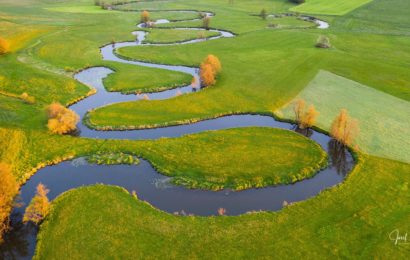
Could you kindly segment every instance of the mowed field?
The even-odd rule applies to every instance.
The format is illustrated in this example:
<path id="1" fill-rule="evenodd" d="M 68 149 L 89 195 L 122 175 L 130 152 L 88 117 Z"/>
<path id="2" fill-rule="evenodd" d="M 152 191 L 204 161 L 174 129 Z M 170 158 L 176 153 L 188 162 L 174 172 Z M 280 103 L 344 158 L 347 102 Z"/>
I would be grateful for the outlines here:
<path id="1" fill-rule="evenodd" d="M 300 5 L 294 7 L 290 9 L 291 11 L 305 13 L 313 14 L 330 15 L 343 15 L 348 13 L 363 5 L 365 5 L 373 0 L 351 0 L 347 1 L 341 0 L 330 1 L 324 0 L 306 0 L 306 2 Z"/>
<path id="2" fill-rule="evenodd" d="M 191 10 L 212 11 L 217 15 L 211 19 L 211 27 L 232 31 L 237 37 L 187 45 L 162 47 L 151 46 L 120 48 L 118 54 L 132 59 L 171 64 L 198 66 L 206 55 L 212 53 L 220 58 L 223 68 L 216 85 L 202 91 L 161 101 L 144 101 L 116 104 L 97 109 L 89 115 L 89 124 L 97 127 L 112 126 L 155 126 L 182 123 L 236 113 L 253 113 L 274 114 L 299 96 L 314 104 L 321 113 L 316 126 L 326 130 L 339 108 L 347 107 L 352 115 L 360 119 L 361 134 L 358 140 L 362 148 L 358 155 L 358 165 L 342 184 L 323 192 L 314 198 L 289 206 L 278 212 L 263 212 L 234 217 L 190 217 L 174 216 L 153 208 L 116 187 L 97 186 L 78 189 L 64 194 L 53 203 L 51 214 L 40 227 L 36 257 L 40 259 L 93 258 L 97 256 L 108 258 L 160 257 L 185 258 L 240 258 L 261 257 L 296 258 L 405 258 L 410 250 L 404 245 L 395 246 L 388 236 L 395 228 L 406 233 L 410 228 L 409 163 L 405 145 L 408 141 L 408 105 L 410 98 L 410 37 L 409 2 L 405 0 L 374 0 L 370 2 L 353 0 L 314 5 L 314 0 L 298 7 L 285 0 L 255 1 L 185 0 L 140 2 L 122 6 L 128 12 L 100 10 L 91 0 L 59 1 L 26 0 L 17 2 L 6 0 L 0 3 L 0 35 L 11 43 L 11 52 L 0 57 L 0 161 L 12 165 L 13 173 L 21 185 L 40 167 L 66 159 L 102 152 L 124 152 L 147 158 L 164 174 L 176 176 L 183 185 L 213 189 L 224 187 L 237 188 L 272 185 L 268 179 L 277 174 L 280 183 L 287 183 L 305 167 L 316 167 L 323 158 L 323 151 L 307 139 L 287 131 L 257 128 L 216 131 L 157 141 L 99 140 L 49 134 L 46 127 L 45 107 L 55 100 L 66 105 L 86 95 L 90 89 L 71 78 L 75 71 L 92 66 L 106 66 L 116 71 L 104 80 L 107 90 L 129 93 L 173 88 L 190 82 L 191 78 L 184 74 L 105 61 L 100 58 L 99 47 L 112 42 L 132 40 L 141 13 L 137 10 L 149 9 L 153 19 L 167 19 L 175 21 L 162 27 L 194 27 L 202 25 L 200 21 L 178 21 L 197 17 L 197 13 L 157 12 L 152 10 Z M 329 30 L 320 30 L 294 17 L 261 19 L 258 15 L 263 7 L 270 14 L 281 14 L 297 8 L 313 8 L 303 12 L 321 14 L 320 18 L 330 22 Z M 169 42 L 190 39 L 198 35 L 176 30 L 153 29 L 148 41 Z M 321 34 L 330 37 L 332 48 L 326 50 L 313 47 Z M 26 104 L 19 96 L 24 92 L 36 98 L 35 104 Z M 246 155 L 243 168 L 237 162 Z M 292 119 L 291 114 L 285 111 L 281 116 Z M 268 28 L 271 23 L 280 24 L 276 29 Z"/>

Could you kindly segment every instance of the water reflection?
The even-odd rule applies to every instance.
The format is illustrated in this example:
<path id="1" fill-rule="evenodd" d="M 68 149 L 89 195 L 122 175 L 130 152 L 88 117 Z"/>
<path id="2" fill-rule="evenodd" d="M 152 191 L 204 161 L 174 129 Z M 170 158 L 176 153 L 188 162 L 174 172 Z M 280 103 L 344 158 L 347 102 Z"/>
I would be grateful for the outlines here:
<path id="1" fill-rule="evenodd" d="M 329 141 L 328 146 L 328 150 L 329 156 L 331 160 L 332 166 L 336 169 L 337 173 L 343 175 L 341 176 L 346 176 L 347 173 L 351 170 L 353 163 L 354 163 L 351 155 L 345 145 L 341 144 L 341 143 L 334 139 L 333 139 Z"/>

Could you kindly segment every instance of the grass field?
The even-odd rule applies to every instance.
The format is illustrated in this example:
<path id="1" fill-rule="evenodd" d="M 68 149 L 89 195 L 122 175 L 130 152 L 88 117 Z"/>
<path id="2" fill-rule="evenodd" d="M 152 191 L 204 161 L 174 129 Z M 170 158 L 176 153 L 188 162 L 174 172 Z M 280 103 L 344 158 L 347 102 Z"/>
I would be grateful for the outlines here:
<path id="1" fill-rule="evenodd" d="M 409 165 L 369 156 L 363 163 L 349 178 L 344 184 L 330 191 L 326 191 L 314 198 L 288 207 L 278 213 L 261 213 L 247 214 L 237 217 L 186 217 L 174 216 L 157 210 L 133 197 L 119 188 L 104 186 L 96 186 L 77 189 L 64 194 L 55 201 L 51 214 L 41 227 L 36 255 L 38 259 L 64 259 L 101 257 L 106 258 L 118 257 L 123 259 L 134 258 L 231 258 L 279 258 L 292 259 L 301 257 L 310 259 L 321 257 L 362 258 L 366 259 L 378 257 L 391 259 L 404 258 L 409 253 L 407 245 L 394 246 L 388 235 L 394 229 L 409 230 L 409 201 L 408 183 L 402 183 L 409 177 L 398 172 L 410 171 Z"/>
<path id="2" fill-rule="evenodd" d="M 330 29 L 299 28 L 302 22 L 292 18 L 266 19 L 256 16 L 264 7 L 269 14 L 284 13 L 296 6 L 285 0 L 224 1 L 216 0 L 143 1 L 127 5 L 126 9 L 196 10 L 211 11 L 217 15 L 211 19 L 211 27 L 235 32 L 237 37 L 182 46 L 162 47 L 146 46 L 119 49 L 119 54 L 135 59 L 166 63 L 198 66 L 205 56 L 211 53 L 220 57 L 223 69 L 216 85 L 196 93 L 161 101 L 128 102 L 100 108 L 91 114 L 90 123 L 96 126 L 154 126 L 188 122 L 237 112 L 272 113 L 291 101 L 300 93 L 315 104 L 321 113 L 318 125 L 326 130 L 329 120 L 340 107 L 347 105 L 351 114 L 362 119 L 362 133 L 370 134 L 359 140 L 364 151 L 381 157 L 359 154 L 360 163 L 341 185 L 323 192 L 315 198 L 288 207 L 276 213 L 262 213 L 233 217 L 179 217 L 166 214 L 134 199 L 119 189 L 100 186 L 75 190 L 60 197 L 54 204 L 52 214 L 41 228 L 38 258 L 93 258 L 98 254 L 103 257 L 133 258 L 137 256 L 187 258 L 241 258 L 261 257 L 296 258 L 404 258 L 410 253 L 407 246 L 395 246 L 388 235 L 394 228 L 407 233 L 409 229 L 409 165 L 396 160 L 407 161 L 408 126 L 408 102 L 410 98 L 410 20 L 408 16 L 410 2 L 406 0 L 374 0 L 344 15 L 319 16 L 330 23 Z M 0 58 L 0 161 L 10 164 L 20 185 L 40 167 L 70 158 L 101 152 L 121 152 L 146 157 L 165 173 L 198 180 L 199 186 L 218 174 L 249 182 L 256 175 L 262 178 L 280 167 L 281 157 L 270 158 L 268 154 L 284 153 L 290 159 L 304 152 L 303 161 L 294 161 L 290 167 L 300 169 L 322 152 L 306 140 L 285 131 L 266 133 L 271 139 L 262 141 L 266 129 L 220 131 L 158 141 L 98 140 L 52 135 L 47 132 L 45 106 L 54 101 L 67 104 L 87 94 L 89 88 L 71 79 L 72 72 L 90 66 L 105 66 L 117 71 L 104 80 L 108 90 L 130 92 L 173 87 L 191 81 L 187 75 L 100 60 L 99 47 L 113 41 L 133 40 L 132 33 L 140 19 L 140 12 L 108 12 L 96 8 L 91 0 L 56 1 L 42 0 L 3 0 L 0 4 L 0 36 L 11 42 L 11 52 Z M 150 12 L 153 19 L 185 20 L 197 17 L 198 13 Z M 170 41 L 193 36 L 158 32 L 154 28 L 149 40 Z M 332 48 L 325 50 L 313 47 L 320 34 L 330 37 Z M 238 158 L 251 154 L 245 161 L 253 172 L 239 171 Z M 26 104 L 18 97 L 24 92 L 36 97 L 35 105 Z M 201 26 L 201 21 L 188 22 L 180 21 L 162 26 Z M 281 138 L 289 140 L 290 147 L 303 146 L 289 153 L 289 147 L 276 145 Z M 280 23 L 287 25 L 278 29 L 268 28 L 269 23 Z M 251 160 L 263 160 L 265 164 L 259 169 Z M 190 156 L 187 145 L 193 146 L 196 157 Z M 217 156 L 223 151 L 230 151 L 228 157 Z M 343 12 L 344 5 L 337 5 L 337 12 Z M 206 151 L 213 156 L 205 156 L 198 151 Z M 232 185 L 231 178 L 223 184 Z M 381 111 L 378 104 L 386 105 Z"/>
<path id="3" fill-rule="evenodd" d="M 323 0 L 307 0 L 306 2 L 300 5 L 290 8 L 290 11 L 296 12 L 313 14 L 330 15 L 344 15 L 372 1 L 373 0 L 337 0 L 333 1 Z"/>
<path id="4" fill-rule="evenodd" d="M 219 35 L 219 33 L 210 31 L 197 31 L 183 30 L 161 29 L 155 29 L 153 30 L 149 30 L 149 33 L 145 40 L 145 42 L 150 43 L 169 43 L 178 42 L 197 39 L 201 37 L 205 37 L 208 38 L 210 37 Z"/>
<path id="5" fill-rule="evenodd" d="M 162 173 L 175 177 L 173 182 L 193 188 L 203 188 L 216 190 L 223 188 L 231 188 L 237 190 L 253 187 L 262 187 L 272 185 L 295 182 L 313 175 L 327 163 L 326 154 L 319 145 L 310 140 L 299 135 L 285 130 L 265 128 L 240 128 L 231 130 L 211 131 L 195 135 L 190 135 L 174 139 L 163 138 L 149 143 L 141 149 L 143 156 L 151 162 Z"/>
<path id="6" fill-rule="evenodd" d="M 300 99 L 304 99 L 308 104 L 313 104 L 320 113 L 317 124 L 320 128 L 329 130 L 332 121 L 338 113 L 340 109 L 344 108 L 348 110 L 350 115 L 359 120 L 360 133 L 357 139 L 357 143 L 363 152 L 380 157 L 384 157 L 405 162 L 410 163 L 410 141 L 408 137 L 410 136 L 410 124 L 408 117 L 410 114 L 410 102 L 399 99 L 358 83 L 325 71 L 320 71 L 304 90 L 295 97 L 295 100 Z M 293 100 L 281 113 L 281 116 L 288 118 L 293 118 Z"/>

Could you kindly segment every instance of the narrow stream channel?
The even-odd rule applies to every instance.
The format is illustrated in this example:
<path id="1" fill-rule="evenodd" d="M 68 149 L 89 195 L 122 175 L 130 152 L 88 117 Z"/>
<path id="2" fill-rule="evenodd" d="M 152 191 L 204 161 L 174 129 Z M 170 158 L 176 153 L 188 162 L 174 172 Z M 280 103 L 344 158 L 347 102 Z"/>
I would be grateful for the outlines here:
<path id="1" fill-rule="evenodd" d="M 225 208 L 227 215 L 238 215 L 253 211 L 274 211 L 282 208 L 284 201 L 291 202 L 301 201 L 316 195 L 321 191 L 342 182 L 344 178 L 351 170 L 354 165 L 354 160 L 352 156 L 347 150 L 336 143 L 327 135 L 311 130 L 302 134 L 317 142 L 329 155 L 329 166 L 310 178 L 291 185 L 285 185 L 255 189 L 250 189 L 238 192 L 227 190 L 218 191 L 194 190 L 170 184 L 170 177 L 162 175 L 155 170 L 148 161 L 144 160 L 138 165 L 97 165 L 89 164 L 85 158 L 78 158 L 41 169 L 22 186 L 20 192 L 23 206 L 14 208 L 11 217 L 11 231 L 5 235 L 5 242 L 0 245 L 0 258 L 9 259 L 31 259 L 34 253 L 38 228 L 31 224 L 22 224 L 22 218 L 25 208 L 34 196 L 36 187 L 40 183 L 45 184 L 50 190 L 49 196 L 51 200 L 67 190 L 81 186 L 99 183 L 122 186 L 130 192 L 135 191 L 140 199 L 148 202 L 156 208 L 173 214 L 184 215 L 190 214 L 204 216 L 217 215 L 218 208 Z M 142 99 L 140 95 L 127 95 L 116 92 L 107 92 L 103 84 L 103 79 L 115 71 L 102 67 L 92 67 L 76 74 L 75 79 L 97 90 L 97 93 L 69 107 L 81 116 L 81 121 L 78 126 L 80 136 L 84 137 L 104 139 L 156 139 L 162 137 L 174 137 L 211 130 L 253 126 L 287 129 L 294 129 L 295 125 L 277 121 L 271 117 L 259 115 L 232 115 L 203 121 L 192 124 L 153 129 L 125 131 L 99 131 L 88 128 L 83 124 L 82 120 L 88 111 L 109 104 Z M 170 44 L 152 44 L 144 43 L 147 32 L 135 30 L 136 42 L 124 42 L 104 46 L 100 50 L 104 60 L 187 73 L 199 80 L 198 68 L 183 66 L 176 66 L 126 60 L 119 57 L 114 53 L 116 49 L 128 46 L 150 45 L 161 46 L 196 43 L 204 40 L 192 40 L 180 43 Z M 151 100 L 174 98 L 177 93 L 189 93 L 198 91 L 190 85 L 155 93 L 146 93 Z M 232 33 L 220 30 L 212 30 L 220 34 L 205 40 L 211 40 L 235 37 Z M 329 28 L 327 23 L 313 18 L 309 18 L 322 29 Z M 204 30 L 200 28 L 178 28 L 186 30 Z M 167 23 L 167 20 L 159 20 L 159 23 Z M 213 16 L 212 12 L 206 15 Z"/>

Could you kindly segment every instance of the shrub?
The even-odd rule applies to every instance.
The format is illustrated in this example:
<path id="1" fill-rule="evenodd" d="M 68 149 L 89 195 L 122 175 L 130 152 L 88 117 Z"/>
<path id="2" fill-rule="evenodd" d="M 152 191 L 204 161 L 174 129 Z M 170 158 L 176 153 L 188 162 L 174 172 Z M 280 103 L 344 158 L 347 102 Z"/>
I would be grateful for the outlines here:
<path id="1" fill-rule="evenodd" d="M 201 64 L 200 69 L 200 75 L 201 81 L 204 86 L 208 86 L 213 85 L 216 83 L 216 78 L 217 74 L 221 71 L 222 67 L 220 62 L 218 58 L 210 53 Z"/>
<path id="2" fill-rule="evenodd" d="M 10 47 L 8 42 L 4 39 L 0 37 L 0 55 L 7 53 L 10 51 Z"/>
<path id="3" fill-rule="evenodd" d="M 208 86 L 213 85 L 216 83 L 215 74 L 213 69 L 211 65 L 206 63 L 202 63 L 200 69 L 200 75 L 203 85 Z"/>
<path id="4" fill-rule="evenodd" d="M 215 74 L 221 73 L 220 72 L 222 68 L 221 64 L 218 58 L 215 56 L 211 54 L 209 54 L 204 61 L 204 63 L 210 64 L 213 69 Z"/>
<path id="5" fill-rule="evenodd" d="M 144 10 L 141 14 L 141 22 L 147 24 L 150 20 L 150 15 L 148 11 Z"/>
<path id="6" fill-rule="evenodd" d="M 20 97 L 25 103 L 30 104 L 34 104 L 35 102 L 35 97 L 29 95 L 25 92 L 21 94 Z"/>
<path id="7" fill-rule="evenodd" d="M 340 113 L 339 114 L 334 120 L 332 123 L 331 128 L 331 136 L 335 138 L 338 142 L 343 144 L 346 145 L 352 145 L 355 137 L 357 136 L 359 132 L 358 121 L 350 117 L 346 109 L 341 109 Z"/>
<path id="8" fill-rule="evenodd" d="M 15 196 L 18 190 L 18 186 L 14 176 L 9 165 L 4 163 L 0 163 L 0 243 L 2 239 L 2 235 L 8 228 L 8 218 L 13 205 L 14 196 Z"/>
<path id="9" fill-rule="evenodd" d="M 315 46 L 318 48 L 330 48 L 331 46 L 329 38 L 325 36 L 319 36 L 319 39 L 318 37 L 317 42 Z"/>
<path id="10" fill-rule="evenodd" d="M 202 22 L 202 27 L 206 29 L 207 30 L 211 29 L 210 28 L 210 23 L 211 19 L 210 16 L 205 15 L 207 16 L 203 17 Z"/>
<path id="11" fill-rule="evenodd" d="M 50 132 L 57 134 L 63 134 L 71 132 L 76 130 L 76 126 L 79 120 L 79 116 L 73 111 L 65 107 L 58 103 L 51 103 L 47 108 L 47 113 L 49 118 L 47 126 Z"/>
<path id="12" fill-rule="evenodd" d="M 303 129 L 312 127 L 316 121 L 316 119 L 319 114 L 320 113 L 316 111 L 314 106 L 312 105 L 310 105 L 307 111 L 304 113 L 302 118 L 301 119 L 299 127 Z"/>
<path id="13" fill-rule="evenodd" d="M 47 195 L 49 191 L 46 187 L 46 186 L 41 183 L 37 186 L 37 190 L 36 194 L 26 209 L 25 212 L 23 219 L 23 222 L 28 222 L 30 221 L 36 224 L 39 224 L 47 215 L 49 211 L 50 205 Z"/>
<path id="14" fill-rule="evenodd" d="M 260 13 L 260 17 L 264 20 L 266 20 L 267 16 L 267 14 L 266 9 L 262 9 Z"/>
<path id="15" fill-rule="evenodd" d="M 319 113 L 319 112 L 316 111 L 314 106 L 312 105 L 309 106 L 308 110 L 305 109 L 306 105 L 304 99 L 300 99 L 295 102 L 293 109 L 295 114 L 295 120 L 297 123 L 299 128 L 302 129 L 309 128 L 313 126 Z"/>

